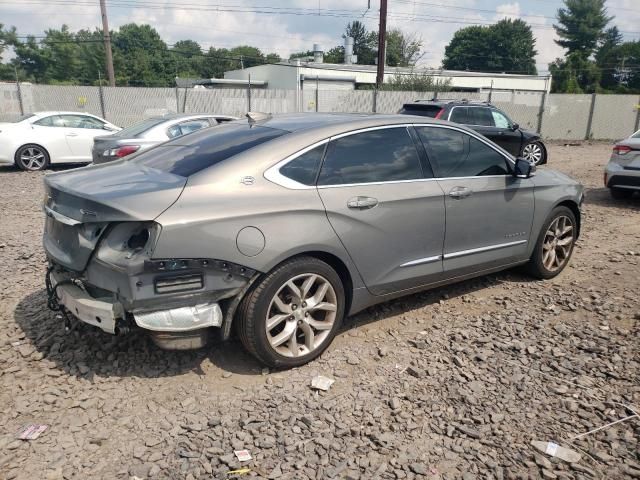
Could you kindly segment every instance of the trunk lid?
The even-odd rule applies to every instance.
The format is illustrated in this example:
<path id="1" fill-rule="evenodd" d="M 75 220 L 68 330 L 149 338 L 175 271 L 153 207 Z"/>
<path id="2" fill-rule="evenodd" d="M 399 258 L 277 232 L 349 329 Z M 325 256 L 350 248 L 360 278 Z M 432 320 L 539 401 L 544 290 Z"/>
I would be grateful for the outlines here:
<path id="1" fill-rule="evenodd" d="M 175 202 L 180 195 L 186 183 L 187 178 L 136 165 L 132 162 L 122 161 L 102 166 L 87 167 L 72 171 L 54 174 L 45 175 L 45 205 L 46 219 L 43 240 L 45 251 L 52 260 L 74 271 L 82 271 L 110 223 L 132 221 L 151 221 Z"/>

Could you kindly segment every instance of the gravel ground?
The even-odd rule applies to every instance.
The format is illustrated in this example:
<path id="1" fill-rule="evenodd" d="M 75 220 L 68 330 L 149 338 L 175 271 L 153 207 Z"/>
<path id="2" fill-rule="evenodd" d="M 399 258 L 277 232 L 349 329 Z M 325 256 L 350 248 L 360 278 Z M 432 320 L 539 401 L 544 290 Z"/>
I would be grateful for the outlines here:
<path id="1" fill-rule="evenodd" d="M 45 305 L 44 281 L 45 259 L 41 246 L 42 175 L 0 168 L 0 479 L 228 478 L 241 466 L 232 451 L 247 448 L 254 459 L 241 465 L 252 470 L 245 476 L 275 479 L 417 479 L 640 478 L 640 421 L 637 417 L 572 441 L 571 437 L 640 411 L 639 299 L 640 201 L 614 202 L 600 183 L 611 146 L 600 144 L 579 146 L 551 145 L 551 165 L 580 179 L 588 187 L 583 232 L 569 267 L 555 280 L 538 282 L 512 270 L 373 307 L 348 320 L 337 340 L 319 360 L 296 370 L 268 372 L 243 352 L 237 341 L 196 352 L 168 353 L 157 349 L 143 336 L 135 334 L 117 339 L 83 324 L 68 334 Z M 553 441 L 581 453 L 581 459 L 571 464 L 536 452 L 532 441 Z M 46 424 L 50 428 L 35 441 L 14 440 L 17 429 L 28 423 Z M 328 392 L 311 391 L 310 380 L 319 373 L 337 380 Z"/>

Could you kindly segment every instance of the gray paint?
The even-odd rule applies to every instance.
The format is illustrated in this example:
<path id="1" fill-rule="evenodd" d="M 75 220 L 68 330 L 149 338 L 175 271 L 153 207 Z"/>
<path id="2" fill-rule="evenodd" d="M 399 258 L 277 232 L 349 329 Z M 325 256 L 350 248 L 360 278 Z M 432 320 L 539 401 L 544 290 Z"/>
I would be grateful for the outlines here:
<path id="1" fill-rule="evenodd" d="M 83 274 L 107 291 L 116 292 L 128 309 L 195 304 L 198 295 L 183 295 L 158 298 L 148 287 L 154 275 L 140 272 L 145 259 L 189 258 L 223 260 L 264 274 L 291 256 L 316 252 L 333 256 L 346 266 L 352 281 L 351 314 L 370 305 L 416 291 L 507 268 L 527 261 L 544 222 L 553 208 L 564 200 L 579 206 L 583 187 L 565 175 L 549 170 L 539 170 L 537 176 L 525 180 L 506 176 L 422 180 L 327 187 L 288 188 L 264 177 L 266 171 L 310 145 L 362 129 L 413 124 L 461 130 L 482 141 L 513 162 L 506 152 L 467 128 L 432 119 L 402 115 L 295 114 L 268 119 L 261 124 L 291 132 L 185 178 L 139 168 L 134 162 L 122 162 L 46 176 L 47 191 L 58 200 L 47 205 L 57 212 L 83 223 L 90 221 L 78 212 L 83 205 L 94 209 L 97 221 L 154 221 L 161 226 L 156 241 L 129 263 L 108 252 L 110 242 L 103 242 Z M 243 291 L 251 277 L 228 276 L 214 270 L 207 273 L 203 295 L 218 299 L 232 297 Z M 365 211 L 345 208 L 350 198 L 359 196 L 377 198 L 378 205 Z M 77 271 L 80 261 L 69 265 L 52 249 L 47 228 L 44 245 L 50 258 Z M 458 186 L 473 190 L 472 196 L 456 200 L 447 194 Z M 215 135 L 215 129 L 197 135 Z M 242 181 L 253 176 L 254 182 Z"/>

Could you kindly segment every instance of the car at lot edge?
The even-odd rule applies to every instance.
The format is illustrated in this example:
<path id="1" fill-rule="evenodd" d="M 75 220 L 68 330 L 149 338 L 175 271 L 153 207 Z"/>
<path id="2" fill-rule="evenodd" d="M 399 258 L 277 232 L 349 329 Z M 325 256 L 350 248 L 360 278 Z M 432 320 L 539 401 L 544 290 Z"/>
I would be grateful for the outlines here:
<path id="1" fill-rule="evenodd" d="M 461 100 L 433 99 L 435 100 L 418 100 L 413 103 L 405 104 L 398 113 L 425 116 L 447 120 L 468 126 L 497 144 L 516 157 L 522 157 L 533 162 L 537 165 L 546 164 L 548 159 L 548 153 L 539 133 L 523 129 L 504 112 L 488 102 Z"/>
<path id="2" fill-rule="evenodd" d="M 135 153 L 143 151 L 165 141 L 185 135 L 201 129 L 238 119 L 232 116 L 211 114 L 172 114 L 146 119 L 111 135 L 95 138 L 92 153 L 93 163 L 98 164 L 119 159 Z"/>
<path id="3" fill-rule="evenodd" d="M 609 188 L 612 196 L 617 199 L 626 199 L 631 197 L 634 192 L 640 192 L 640 130 L 627 138 L 616 143 L 614 147 L 609 161 L 605 169 L 604 180 L 605 187 Z"/>
<path id="4" fill-rule="evenodd" d="M 121 128 L 97 116 L 81 112 L 36 112 L 24 116 L 13 122 L 0 123 L 0 164 L 14 164 L 21 169 L 27 171 L 45 170 L 50 164 L 61 163 L 86 163 L 91 162 L 91 150 L 94 138 L 104 135 L 108 135 L 120 130 Z"/>
<path id="5" fill-rule="evenodd" d="M 470 128 L 439 120 L 402 115 L 298 114 L 274 116 L 250 114 L 250 122 L 233 122 L 169 141 L 129 159 L 45 176 L 45 226 L 43 242 L 49 264 L 46 281 L 50 307 L 115 335 L 141 327 L 164 349 L 202 348 L 215 328 L 225 340 L 235 325 L 245 348 L 266 365 L 285 368 L 303 364 L 322 354 L 338 331 L 344 317 L 374 304 L 419 291 L 524 264 L 535 278 L 553 278 L 567 266 L 580 229 L 583 188 L 577 181 L 550 169 L 536 172 L 532 162 L 515 158 Z"/>

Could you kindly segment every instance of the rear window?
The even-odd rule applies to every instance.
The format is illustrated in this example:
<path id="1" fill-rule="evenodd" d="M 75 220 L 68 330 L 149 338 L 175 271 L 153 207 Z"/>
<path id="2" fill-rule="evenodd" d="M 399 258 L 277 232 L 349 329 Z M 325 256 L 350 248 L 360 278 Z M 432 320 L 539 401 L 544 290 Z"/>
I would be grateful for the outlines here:
<path id="1" fill-rule="evenodd" d="M 168 120 L 167 118 L 149 118 L 124 129 L 118 132 L 119 137 L 133 138 L 162 123 Z"/>
<path id="2" fill-rule="evenodd" d="M 252 126 L 248 124 L 228 124 L 211 129 L 204 129 L 166 143 L 137 155 L 132 161 L 150 168 L 181 176 L 187 177 L 256 146 L 281 136 L 289 132 L 282 130 L 259 126 Z"/>
<path id="3" fill-rule="evenodd" d="M 403 106 L 399 113 L 404 114 L 423 116 L 433 118 L 435 118 L 442 109 L 442 107 L 435 105 L 408 104 Z"/>

